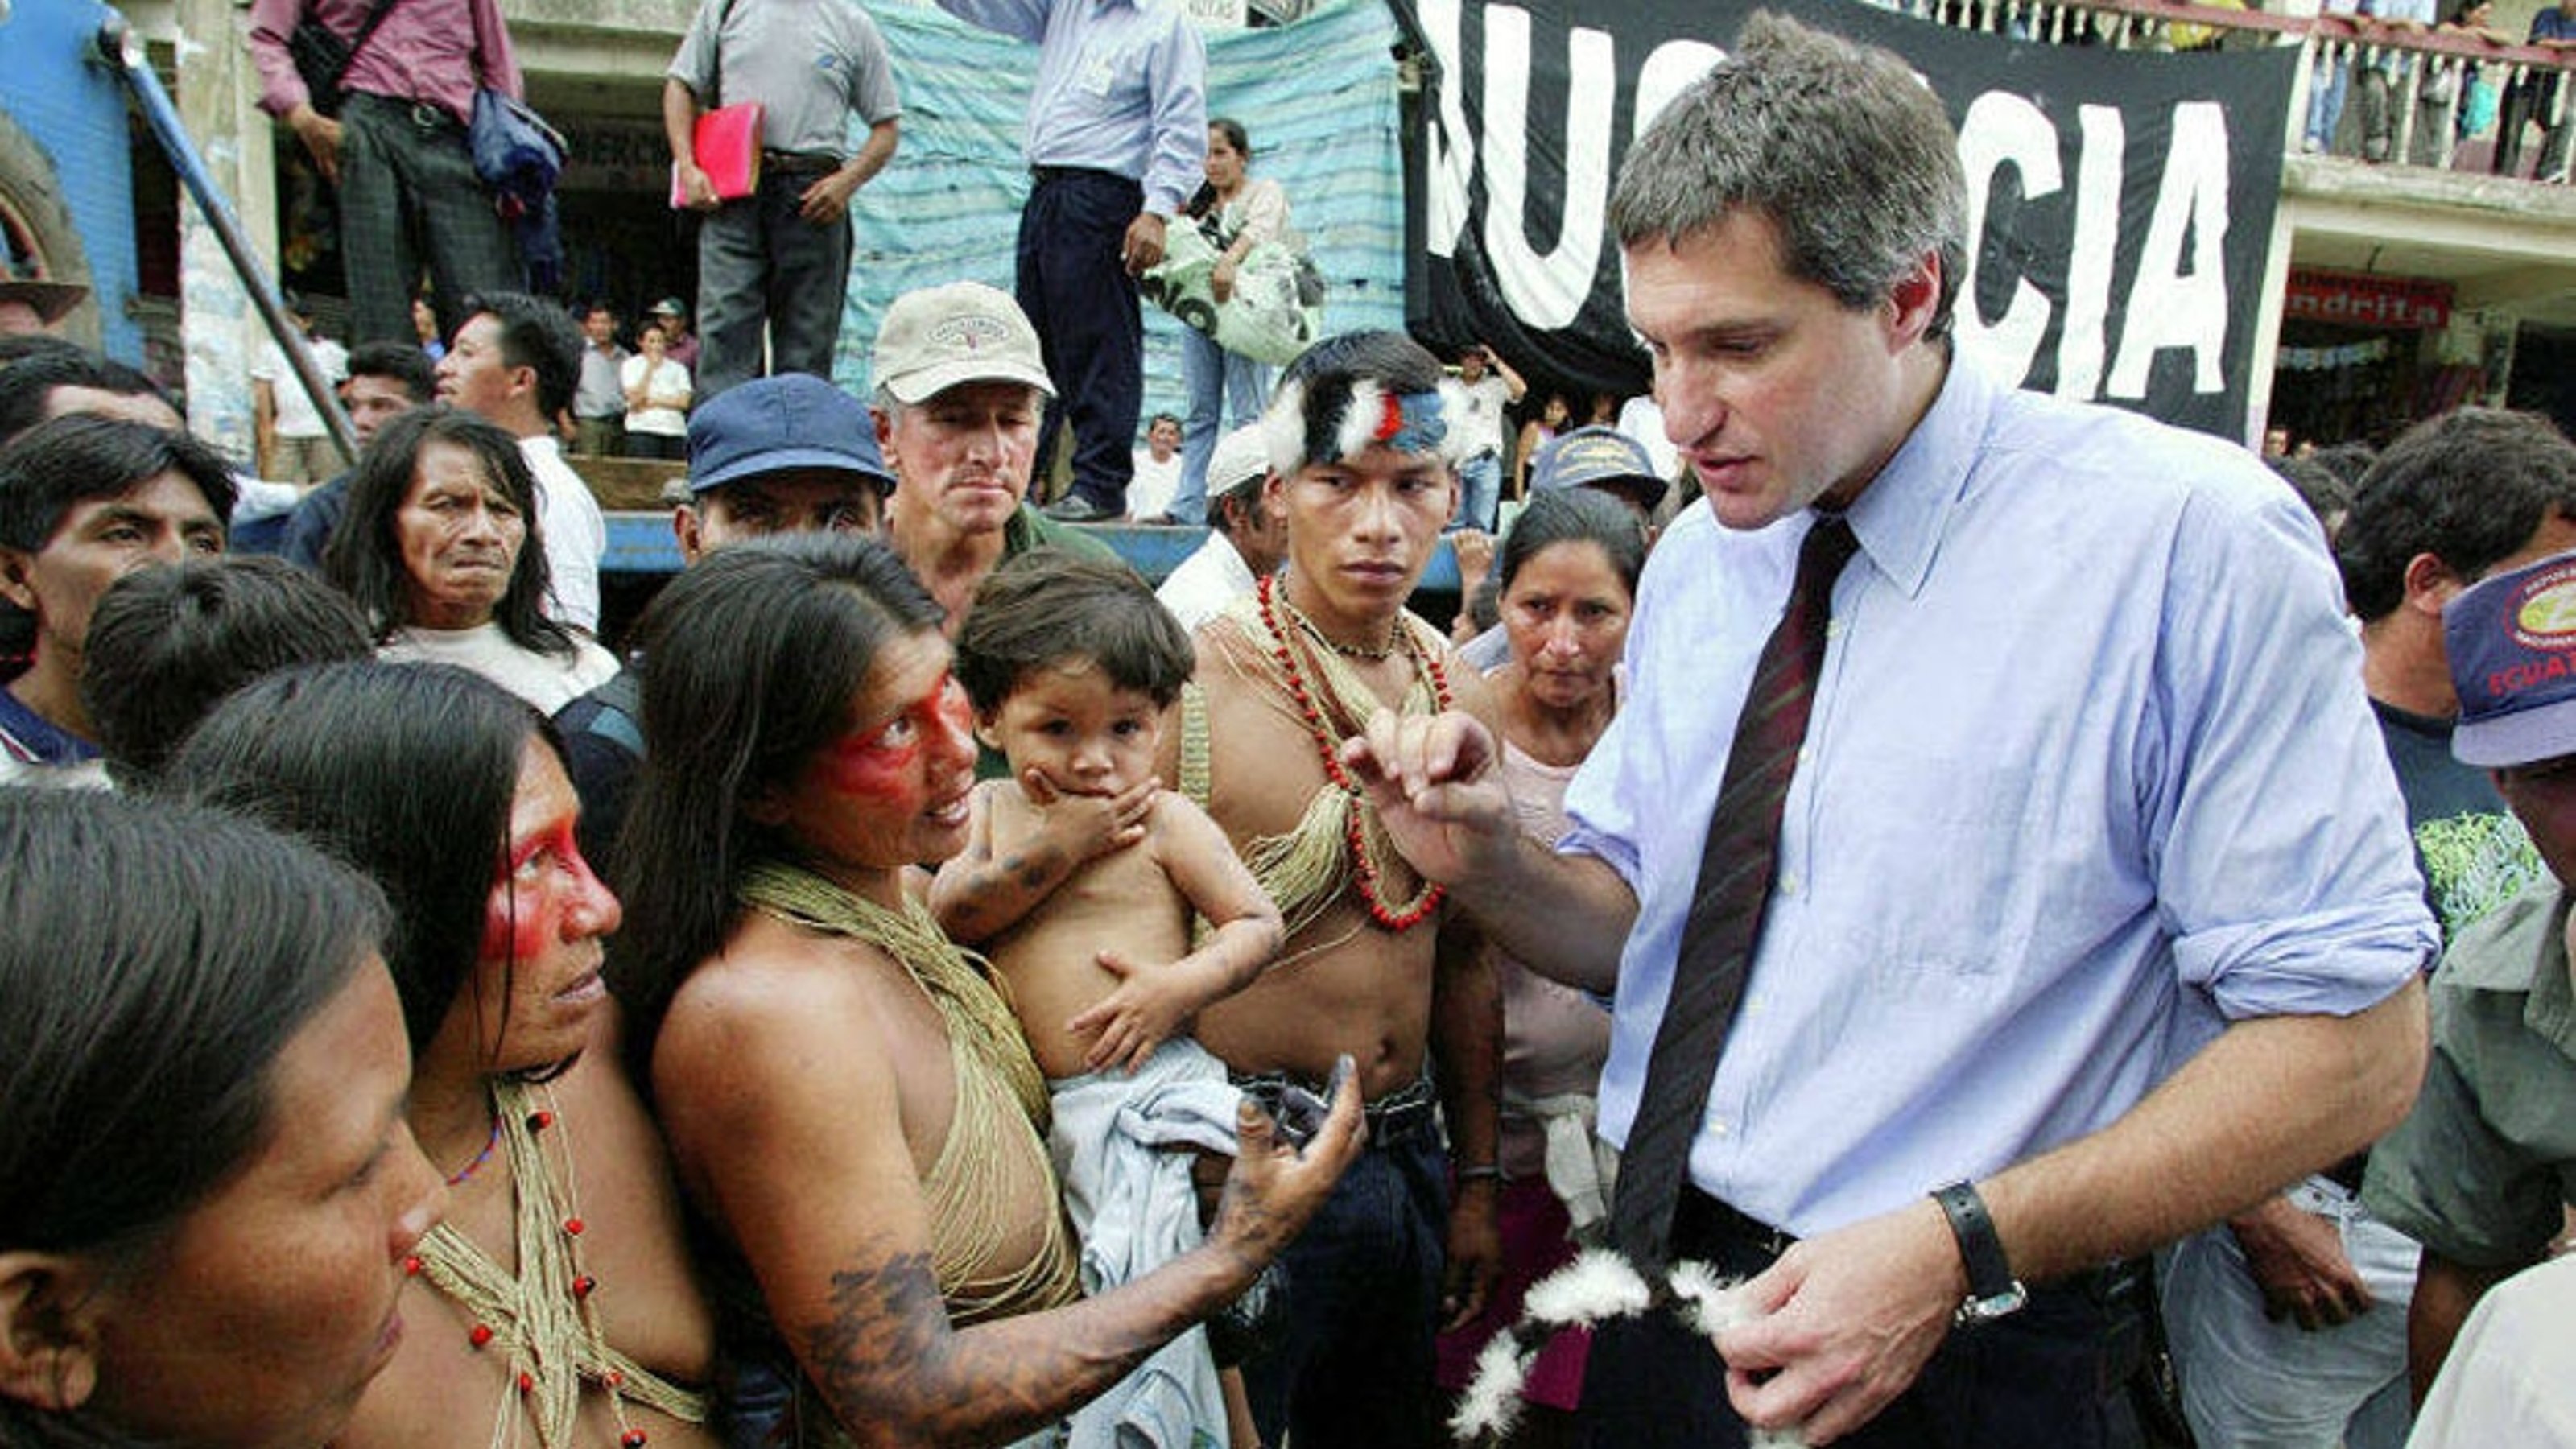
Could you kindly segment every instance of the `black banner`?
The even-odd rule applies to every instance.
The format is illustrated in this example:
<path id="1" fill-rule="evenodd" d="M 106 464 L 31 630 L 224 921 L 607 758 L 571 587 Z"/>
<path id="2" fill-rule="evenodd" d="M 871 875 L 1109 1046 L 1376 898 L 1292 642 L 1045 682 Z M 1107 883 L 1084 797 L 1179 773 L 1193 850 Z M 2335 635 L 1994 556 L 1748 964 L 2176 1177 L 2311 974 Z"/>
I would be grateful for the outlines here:
<path id="1" fill-rule="evenodd" d="M 2254 332 L 2277 199 L 2289 100 L 2300 52 L 2294 46 L 2183 55 L 2035 42 L 1935 25 L 1847 0 L 1770 0 L 1767 7 L 1906 56 L 1941 96 L 1957 128 L 1970 191 L 1971 263 L 1958 311 L 1962 343 L 2035 389 L 2122 406 L 2207 432 L 2243 436 Z M 1466 0 L 1395 0 L 1438 64 L 1426 100 L 1420 183 L 1407 188 L 1417 246 L 1408 278 L 1408 317 L 1420 334 L 1453 346 L 1481 338 L 1556 384 L 1623 395 L 1644 391 L 1649 368 L 1622 315 L 1618 250 L 1603 224 L 1608 191 L 1633 134 L 1717 59 L 1753 6 L 1745 0 L 1535 0 L 1510 6 Z"/>

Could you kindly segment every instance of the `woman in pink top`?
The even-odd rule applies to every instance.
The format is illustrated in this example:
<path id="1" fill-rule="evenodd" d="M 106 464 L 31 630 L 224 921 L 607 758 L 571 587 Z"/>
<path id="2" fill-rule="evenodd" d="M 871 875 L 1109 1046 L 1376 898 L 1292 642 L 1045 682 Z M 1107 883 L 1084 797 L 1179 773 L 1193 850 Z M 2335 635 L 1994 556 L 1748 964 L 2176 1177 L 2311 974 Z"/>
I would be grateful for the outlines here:
<path id="1" fill-rule="evenodd" d="M 1604 493 L 1578 488 L 1535 493 L 1515 521 L 1501 551 L 1499 611 L 1510 642 L 1511 662 L 1488 678 L 1502 713 L 1505 775 L 1522 830 L 1548 844 L 1565 834 L 1564 791 L 1618 708 L 1617 675 L 1647 541 L 1634 513 Z M 1440 1383 L 1453 1392 L 1463 1387 L 1486 1340 L 1521 1317 L 1527 1287 L 1571 1258 L 1576 1236 L 1596 1231 L 1606 1209 L 1592 1155 L 1593 1096 L 1610 1037 L 1610 1016 L 1603 1003 L 1499 955 L 1495 963 L 1505 1018 L 1500 1212 L 1504 1257 L 1503 1274 L 1481 1317 L 1440 1338 Z M 1532 1366 L 1525 1392 L 1528 1411 L 1515 1445 L 1571 1444 L 1589 1337 L 1570 1331 L 1552 1341 Z"/>

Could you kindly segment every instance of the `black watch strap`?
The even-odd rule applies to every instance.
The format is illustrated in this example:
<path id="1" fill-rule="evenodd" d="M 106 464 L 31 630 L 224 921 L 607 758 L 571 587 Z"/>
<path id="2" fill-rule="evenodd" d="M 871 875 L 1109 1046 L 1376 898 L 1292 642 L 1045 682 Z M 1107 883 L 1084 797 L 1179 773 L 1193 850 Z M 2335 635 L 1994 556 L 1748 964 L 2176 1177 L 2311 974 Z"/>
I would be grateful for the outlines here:
<path id="1" fill-rule="evenodd" d="M 2016 1281 L 1986 1205 L 1972 1184 L 1963 1180 L 1937 1190 L 1931 1195 L 1943 1211 L 1960 1250 L 1969 1284 L 1969 1297 L 1960 1314 L 1963 1322 L 1981 1321 L 2008 1313 L 2019 1307 L 2026 1296 L 2023 1286 Z"/>

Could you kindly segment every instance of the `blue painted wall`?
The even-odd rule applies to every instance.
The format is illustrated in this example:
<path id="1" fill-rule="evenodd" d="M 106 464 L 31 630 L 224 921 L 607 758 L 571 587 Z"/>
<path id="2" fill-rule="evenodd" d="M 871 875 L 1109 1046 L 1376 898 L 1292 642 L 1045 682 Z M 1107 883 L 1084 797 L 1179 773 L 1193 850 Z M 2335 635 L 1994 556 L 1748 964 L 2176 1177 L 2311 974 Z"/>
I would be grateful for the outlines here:
<path id="1" fill-rule="evenodd" d="M 1294 25 L 1209 35 L 1209 112 L 1240 119 L 1253 142 L 1253 173 L 1279 181 L 1327 286 L 1325 331 L 1404 328 L 1404 218 L 1395 24 L 1381 0 L 1329 0 Z M 1017 218 L 1029 185 L 1020 142 L 1037 49 L 922 6 L 873 7 L 902 88 L 902 139 L 894 164 L 856 194 L 854 262 L 834 378 L 862 398 L 869 395 L 868 356 L 884 308 L 903 291 L 967 278 L 1012 289 Z M 1148 304 L 1143 415 L 1185 412 L 1178 321 Z"/>
<path id="2" fill-rule="evenodd" d="M 133 180 L 125 98 L 116 80 L 104 65 L 93 61 L 94 39 L 108 7 L 93 0 L 7 0 L 0 32 L 0 108 L 51 157 L 61 195 L 81 239 L 101 323 L 104 351 L 136 366 L 143 363 L 143 332 L 129 311 L 137 286 Z"/>

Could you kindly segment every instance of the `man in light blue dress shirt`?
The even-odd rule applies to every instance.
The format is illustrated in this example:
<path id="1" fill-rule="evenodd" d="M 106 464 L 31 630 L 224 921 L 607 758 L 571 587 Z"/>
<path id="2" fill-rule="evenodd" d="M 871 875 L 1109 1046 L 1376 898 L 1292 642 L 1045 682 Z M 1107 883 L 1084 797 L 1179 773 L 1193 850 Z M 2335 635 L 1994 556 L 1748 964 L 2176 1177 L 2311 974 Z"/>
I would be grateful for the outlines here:
<path id="1" fill-rule="evenodd" d="M 1206 146 L 1205 54 L 1202 40 L 1175 0 L 938 0 L 943 9 L 973 23 L 1041 46 L 1023 146 L 1033 180 L 1018 232 L 1016 298 L 1041 337 L 1045 367 L 1059 388 L 1040 429 L 1038 457 L 1049 459 L 1060 424 L 1070 423 L 1075 437 L 1072 491 L 1046 510 L 1062 522 L 1114 521 L 1123 517 L 1142 393 L 1142 317 L 1136 278 L 1162 261 L 1167 223 L 1203 180 Z"/>
<path id="2" fill-rule="evenodd" d="M 1859 549 L 1834 586 L 1827 648 L 1786 801 L 1745 993 L 1710 1085 L 1673 1224 L 1673 1254 L 1748 1275 L 1752 1317 L 1708 1341 L 1663 1314 L 1606 1325 L 1594 1344 L 1583 1417 L 1594 1445 L 1742 1444 L 1747 1424 L 1857 1445 L 2092 1446 L 2137 1442 L 2124 1392 L 2148 1306 L 2118 1264 L 2258 1199 L 2368 1141 L 2403 1114 L 2423 1070 L 2425 1019 L 2418 971 L 2436 940 L 2322 540 L 2296 498 L 2243 450 L 2129 415 L 2016 391 L 1958 356 L 1947 334 L 1965 259 L 1965 187 L 1945 113 L 1902 60 L 1767 16 L 1630 151 L 1611 208 L 1626 260 L 1628 318 L 1651 350 L 1667 428 L 1706 494 L 1667 531 L 1647 566 L 1626 656 L 1630 696 L 1566 797 L 1576 829 L 1555 854 L 1515 835 L 1493 735 L 1468 719 L 1377 720 L 1351 760 L 1404 849 L 1512 954 L 1563 981 L 1617 995 L 1598 1126 L 1623 1144 L 1636 1117 L 1731 739 L 1806 534 L 1822 513 L 1847 517 Z"/>

